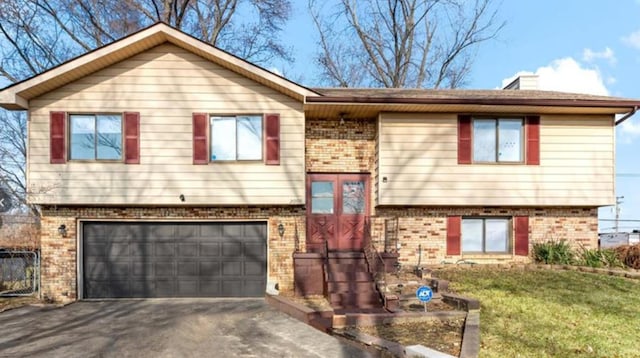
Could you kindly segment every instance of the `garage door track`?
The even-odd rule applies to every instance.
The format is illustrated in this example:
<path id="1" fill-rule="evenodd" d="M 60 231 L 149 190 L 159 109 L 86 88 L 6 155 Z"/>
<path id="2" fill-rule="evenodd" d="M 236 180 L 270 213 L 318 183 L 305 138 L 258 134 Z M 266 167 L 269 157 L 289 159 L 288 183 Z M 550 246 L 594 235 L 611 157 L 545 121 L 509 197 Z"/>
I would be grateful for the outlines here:
<path id="1" fill-rule="evenodd" d="M 91 301 L 78 302 L 62 308 L 49 308 L 27 307 L 8 311 L 0 314 L 0 356 L 119 357 L 365 357 L 370 355 L 272 309 L 261 299 L 170 299 Z"/>

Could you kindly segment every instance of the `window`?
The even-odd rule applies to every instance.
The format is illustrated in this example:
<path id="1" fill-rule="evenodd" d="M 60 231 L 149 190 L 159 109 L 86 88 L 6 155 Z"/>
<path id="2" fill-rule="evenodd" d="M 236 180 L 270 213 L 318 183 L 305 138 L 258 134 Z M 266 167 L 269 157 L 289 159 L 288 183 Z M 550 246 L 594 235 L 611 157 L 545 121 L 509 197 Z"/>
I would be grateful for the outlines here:
<path id="1" fill-rule="evenodd" d="M 522 119 L 508 119 L 473 119 L 473 158 L 474 162 L 523 162 L 523 123 Z"/>
<path id="2" fill-rule="evenodd" d="M 70 140 L 70 151 L 69 155 L 71 160 L 121 160 L 123 147 L 122 138 L 122 116 L 118 114 L 73 114 L 69 116 Z"/>
<path id="3" fill-rule="evenodd" d="M 210 120 L 211 134 L 211 161 L 223 161 L 262 160 L 263 150 L 263 143 L 262 116 L 211 116 Z"/>
<path id="4" fill-rule="evenodd" d="M 462 251 L 466 253 L 506 253 L 509 251 L 510 225 L 510 220 L 505 218 L 463 218 L 461 231 Z"/>

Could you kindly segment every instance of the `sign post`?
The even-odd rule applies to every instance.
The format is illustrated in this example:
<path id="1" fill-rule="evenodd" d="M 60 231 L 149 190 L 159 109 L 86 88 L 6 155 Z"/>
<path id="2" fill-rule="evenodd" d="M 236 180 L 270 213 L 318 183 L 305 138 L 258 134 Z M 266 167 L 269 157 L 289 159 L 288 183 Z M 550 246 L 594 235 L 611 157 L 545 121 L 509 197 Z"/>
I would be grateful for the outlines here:
<path id="1" fill-rule="evenodd" d="M 416 291 L 416 295 L 419 300 L 424 303 L 424 311 L 427 312 L 427 303 L 431 300 L 433 296 L 433 292 L 429 286 L 420 286 Z"/>

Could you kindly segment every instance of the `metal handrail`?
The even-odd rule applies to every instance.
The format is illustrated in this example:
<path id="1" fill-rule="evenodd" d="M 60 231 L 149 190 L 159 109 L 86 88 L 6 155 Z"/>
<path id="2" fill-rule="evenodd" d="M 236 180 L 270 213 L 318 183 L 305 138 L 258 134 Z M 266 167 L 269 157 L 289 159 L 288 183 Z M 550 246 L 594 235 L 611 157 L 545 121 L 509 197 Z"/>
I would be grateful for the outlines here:
<path id="1" fill-rule="evenodd" d="M 373 243 L 371 235 L 371 222 L 370 217 L 365 218 L 364 243 L 363 247 L 364 249 L 365 257 L 367 261 L 369 272 L 373 274 L 377 288 L 380 281 L 380 278 L 382 278 L 383 285 L 381 294 L 387 291 L 387 282 L 385 264 L 381 254 Z M 376 265 L 376 258 L 379 261 Z"/>

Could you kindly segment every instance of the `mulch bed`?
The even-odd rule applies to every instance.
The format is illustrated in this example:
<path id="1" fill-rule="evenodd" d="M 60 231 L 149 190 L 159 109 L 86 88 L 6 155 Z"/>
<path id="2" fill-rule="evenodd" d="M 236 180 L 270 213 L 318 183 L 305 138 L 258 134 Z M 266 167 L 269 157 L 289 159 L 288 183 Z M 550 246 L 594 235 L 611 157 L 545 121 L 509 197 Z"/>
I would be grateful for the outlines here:
<path id="1" fill-rule="evenodd" d="M 455 356 L 459 356 L 462 340 L 465 319 L 461 318 L 459 319 L 445 320 L 423 319 L 400 323 L 361 327 L 355 327 L 356 330 L 367 334 L 385 339 L 390 341 L 397 342 L 405 346 L 418 344 Z"/>

